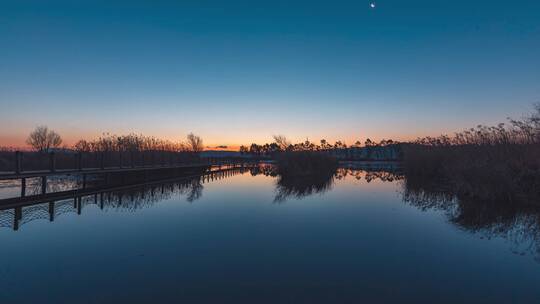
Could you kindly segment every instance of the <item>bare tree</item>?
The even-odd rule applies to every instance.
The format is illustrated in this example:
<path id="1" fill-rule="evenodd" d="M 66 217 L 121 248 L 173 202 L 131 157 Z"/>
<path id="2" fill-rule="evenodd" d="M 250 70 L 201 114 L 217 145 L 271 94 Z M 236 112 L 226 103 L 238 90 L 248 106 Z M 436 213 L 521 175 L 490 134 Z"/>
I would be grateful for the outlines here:
<path id="1" fill-rule="evenodd" d="M 197 136 L 192 133 L 191 133 L 187 135 L 187 142 L 186 144 L 189 150 L 193 152 L 198 152 L 196 153 L 203 151 L 204 148 L 202 139 L 198 136 Z"/>
<path id="2" fill-rule="evenodd" d="M 47 126 L 38 126 L 32 131 L 26 141 L 26 143 L 36 150 L 42 152 L 48 152 L 52 148 L 58 147 L 62 144 L 62 140 L 59 134 L 52 130 L 49 130 Z"/>
<path id="3" fill-rule="evenodd" d="M 274 135 L 273 137 L 275 142 L 279 147 L 281 150 L 285 151 L 291 144 L 284 135 Z"/>

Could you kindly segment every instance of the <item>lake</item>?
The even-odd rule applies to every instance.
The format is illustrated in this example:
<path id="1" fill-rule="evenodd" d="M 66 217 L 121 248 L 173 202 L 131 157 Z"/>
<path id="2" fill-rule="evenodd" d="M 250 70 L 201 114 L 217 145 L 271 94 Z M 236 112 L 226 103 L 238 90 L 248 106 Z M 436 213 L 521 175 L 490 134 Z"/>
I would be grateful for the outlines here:
<path id="1" fill-rule="evenodd" d="M 466 222 L 474 221 L 477 226 L 466 225 L 462 218 L 467 215 L 456 201 L 437 202 L 406 191 L 402 178 L 390 172 L 340 169 L 332 180 L 312 185 L 293 185 L 283 182 L 268 169 L 239 170 L 218 178 L 196 178 L 89 196 L 80 201 L 68 200 L 50 203 L 24 207 L 14 231 L 15 209 L 0 210 L 0 303 L 99 303 L 120 302 L 143 303 L 155 302 L 216 303 L 366 303 L 387 302 L 480 303 L 531 303 L 540 301 L 540 261 L 538 257 L 538 234 L 533 233 L 537 223 L 526 214 L 513 215 L 509 223 L 491 219 L 490 224 L 468 217 Z M 0 195 L 4 198 L 18 193 L 17 184 L 4 183 L 0 188 Z"/>

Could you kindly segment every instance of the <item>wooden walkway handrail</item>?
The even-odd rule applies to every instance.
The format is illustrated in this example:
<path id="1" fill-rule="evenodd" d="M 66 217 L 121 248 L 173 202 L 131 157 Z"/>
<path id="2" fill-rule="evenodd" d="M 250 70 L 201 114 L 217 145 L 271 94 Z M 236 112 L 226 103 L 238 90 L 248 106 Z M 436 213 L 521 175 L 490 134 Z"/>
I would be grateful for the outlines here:
<path id="1" fill-rule="evenodd" d="M 147 170 L 175 169 L 186 168 L 198 168 L 225 165 L 231 165 L 240 163 L 229 162 L 225 163 L 207 163 L 203 162 L 201 163 L 170 165 L 167 164 L 163 165 L 142 166 L 126 167 L 115 167 L 95 168 L 73 169 L 65 169 L 47 170 L 25 171 L 19 173 L 15 172 L 0 172 L 0 180 L 26 178 L 47 176 L 60 175 L 83 174 L 117 173 L 124 172 L 133 172 Z"/>

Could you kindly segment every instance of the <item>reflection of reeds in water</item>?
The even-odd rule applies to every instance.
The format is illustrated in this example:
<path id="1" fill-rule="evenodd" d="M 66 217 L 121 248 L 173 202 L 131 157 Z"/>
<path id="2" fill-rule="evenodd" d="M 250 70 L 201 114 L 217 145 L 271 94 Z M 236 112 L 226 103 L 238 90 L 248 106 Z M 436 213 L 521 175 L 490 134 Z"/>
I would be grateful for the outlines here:
<path id="1" fill-rule="evenodd" d="M 365 170 L 350 168 L 337 168 L 331 171 L 324 171 L 316 173 L 297 175 L 281 175 L 277 165 L 265 164 L 261 164 L 250 169 L 251 176 L 255 176 L 260 174 L 277 178 L 276 187 L 276 195 L 273 202 L 283 202 L 290 198 L 299 199 L 316 194 L 322 194 L 332 189 L 334 184 L 335 180 L 342 180 L 351 177 L 357 180 L 363 179 L 368 183 L 377 180 L 384 182 L 391 182 L 401 180 L 404 176 L 392 171 L 386 171 L 378 169 L 374 171 Z"/>
<path id="2" fill-rule="evenodd" d="M 528 204 L 512 204 L 502 200 L 483 200 L 454 192 L 443 183 L 439 184 L 434 182 L 422 184 L 416 181 L 412 182 L 406 180 L 403 184 L 403 200 L 422 210 L 440 210 L 445 211 L 451 222 L 466 231 L 479 233 L 488 238 L 500 237 L 512 243 L 512 252 L 523 255 L 528 252 L 540 262 L 540 207 Z"/>
<path id="3" fill-rule="evenodd" d="M 363 169 L 337 168 L 335 175 L 335 178 L 339 180 L 344 179 L 350 176 L 358 180 L 364 179 L 367 183 L 377 180 L 384 182 L 391 182 L 401 180 L 403 179 L 403 175 L 393 171 L 387 171 L 379 169 L 373 169 L 376 171 L 372 171 Z"/>
<path id="4" fill-rule="evenodd" d="M 279 176 L 276 185 L 276 194 L 273 202 L 283 202 L 288 198 L 293 198 L 300 199 L 315 194 L 321 194 L 332 189 L 334 181 L 334 172 L 329 174 L 314 174 L 307 176 L 298 177 L 292 176 Z"/>

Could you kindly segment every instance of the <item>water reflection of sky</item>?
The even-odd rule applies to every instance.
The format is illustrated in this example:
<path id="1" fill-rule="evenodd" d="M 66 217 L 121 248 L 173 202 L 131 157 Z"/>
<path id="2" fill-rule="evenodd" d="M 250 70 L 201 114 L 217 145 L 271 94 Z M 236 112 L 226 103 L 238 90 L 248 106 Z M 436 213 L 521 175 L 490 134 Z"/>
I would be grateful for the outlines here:
<path id="1" fill-rule="evenodd" d="M 262 175 L 252 176 L 248 173 L 202 184 L 202 196 L 188 203 L 186 193 L 177 192 L 160 201 L 138 209 L 123 208 L 117 205 L 100 210 L 98 205 L 87 204 L 79 216 L 74 212 L 64 214 L 51 222 L 40 220 L 27 223 L 16 232 L 9 229 L 0 229 L 0 240 L 2 244 L 0 270 L 0 302 L 39 302 L 45 299 L 52 302 L 146 301 L 229 302 L 344 302 L 357 303 L 358 299 L 379 302 L 398 298 L 404 301 L 470 302 L 531 302 L 540 296 L 536 285 L 540 278 L 540 265 L 530 257 L 513 254 L 504 239 L 495 238 L 488 240 L 457 228 L 448 221 L 444 213 L 432 210 L 424 211 L 402 202 L 399 183 L 373 180 L 368 184 L 363 177 L 359 180 L 350 175 L 335 182 L 330 191 L 278 204 L 274 202 L 276 178 Z M 128 204 L 128 195 L 123 204 Z"/>

